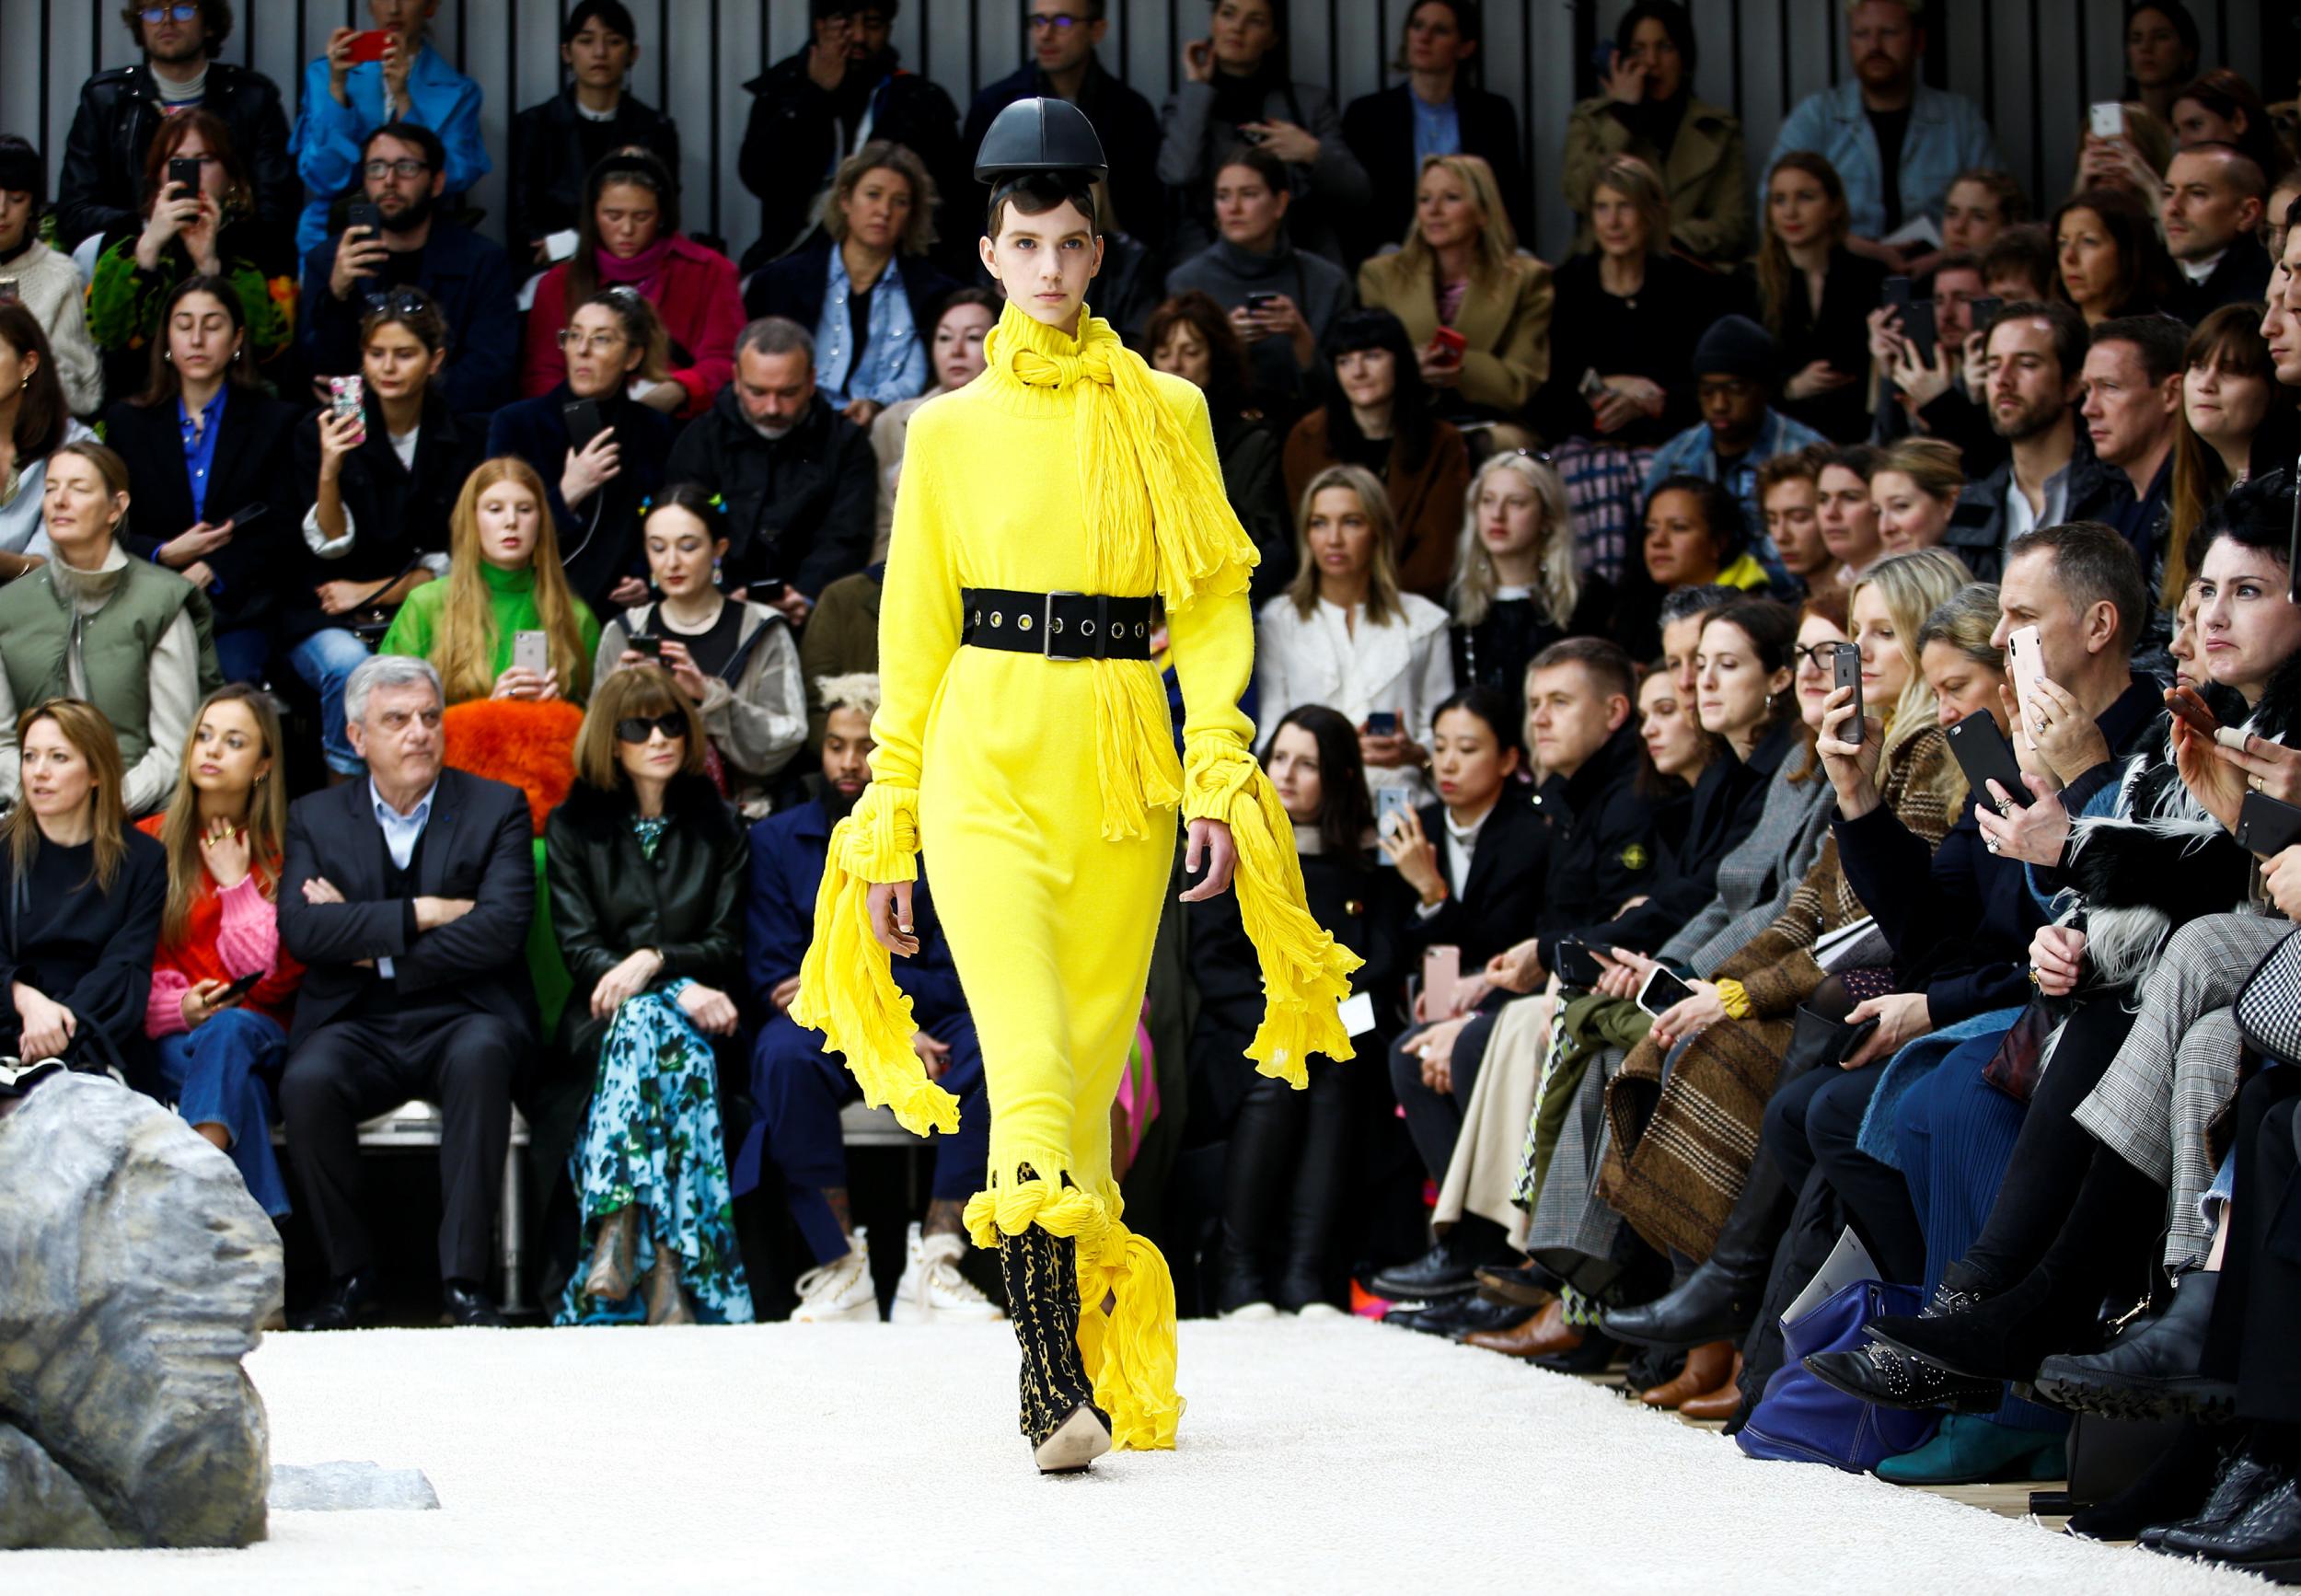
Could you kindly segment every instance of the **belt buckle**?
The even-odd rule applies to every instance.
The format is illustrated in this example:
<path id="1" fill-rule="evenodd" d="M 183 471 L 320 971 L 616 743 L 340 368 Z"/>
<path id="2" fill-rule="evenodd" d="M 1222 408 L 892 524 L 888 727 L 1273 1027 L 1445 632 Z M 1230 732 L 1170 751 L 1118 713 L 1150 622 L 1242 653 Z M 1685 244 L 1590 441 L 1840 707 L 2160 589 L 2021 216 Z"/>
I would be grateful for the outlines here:
<path id="1" fill-rule="evenodd" d="M 1056 600 L 1068 597 L 1083 597 L 1082 592 L 1051 592 L 1046 595 L 1042 619 L 1042 650 L 1044 657 L 1050 660 L 1079 663 L 1091 656 L 1072 653 L 1059 653 L 1054 651 L 1058 630 L 1053 612 Z"/>

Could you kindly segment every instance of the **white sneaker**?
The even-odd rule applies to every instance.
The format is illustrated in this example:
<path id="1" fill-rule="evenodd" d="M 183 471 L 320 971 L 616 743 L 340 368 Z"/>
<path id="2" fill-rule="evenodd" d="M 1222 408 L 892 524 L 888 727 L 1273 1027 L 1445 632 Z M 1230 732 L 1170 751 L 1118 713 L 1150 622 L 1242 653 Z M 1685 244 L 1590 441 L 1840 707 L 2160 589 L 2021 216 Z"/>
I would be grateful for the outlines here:
<path id="1" fill-rule="evenodd" d="M 801 1300 L 790 1315 L 789 1323 L 877 1322 L 880 1316 L 875 1290 L 870 1272 L 865 1228 L 856 1228 L 848 1255 L 805 1272 L 795 1283 Z"/>
<path id="2" fill-rule="evenodd" d="M 1003 1312 L 961 1273 L 958 1265 L 969 1244 L 963 1235 L 944 1233 L 922 1240 L 919 1224 L 913 1223 L 908 1230 L 907 1266 L 896 1290 L 891 1314 L 894 1323 L 989 1323 L 1003 1319 Z"/>

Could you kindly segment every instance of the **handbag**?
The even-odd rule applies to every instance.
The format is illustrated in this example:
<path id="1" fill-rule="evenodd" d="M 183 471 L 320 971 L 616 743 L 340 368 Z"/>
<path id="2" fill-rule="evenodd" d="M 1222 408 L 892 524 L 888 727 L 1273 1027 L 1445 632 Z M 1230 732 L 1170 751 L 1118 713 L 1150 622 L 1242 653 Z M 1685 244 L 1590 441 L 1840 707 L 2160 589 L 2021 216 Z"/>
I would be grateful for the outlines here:
<path id="1" fill-rule="evenodd" d="M 2301 1064 L 2301 935 L 2289 935 L 2265 956 L 2246 981 L 2236 1000 L 2233 1015 L 2249 1049 L 2286 1063 Z"/>
<path id="2" fill-rule="evenodd" d="M 2065 1016 L 2063 1003 L 2041 994 L 2030 1000 L 1983 1069 L 1982 1081 L 2022 1104 L 2030 1102 L 2045 1067 L 2047 1045 Z"/>
<path id="3" fill-rule="evenodd" d="M 1796 1320 L 1782 1323 L 1786 1360 L 1769 1379 L 1748 1420 L 1733 1439 L 1746 1455 L 1762 1460 L 1821 1463 L 1851 1473 L 1868 1473 L 1884 1458 L 1917 1449 L 1932 1438 L 1942 1415 L 1879 1407 L 1825 1384 L 1806 1370 L 1802 1359 L 1819 1352 L 1856 1349 L 1867 1340 L 1867 1325 L 1884 1315 L 1915 1315 L 1924 1304 L 1917 1287 L 1861 1278 L 1849 1283 Z"/>

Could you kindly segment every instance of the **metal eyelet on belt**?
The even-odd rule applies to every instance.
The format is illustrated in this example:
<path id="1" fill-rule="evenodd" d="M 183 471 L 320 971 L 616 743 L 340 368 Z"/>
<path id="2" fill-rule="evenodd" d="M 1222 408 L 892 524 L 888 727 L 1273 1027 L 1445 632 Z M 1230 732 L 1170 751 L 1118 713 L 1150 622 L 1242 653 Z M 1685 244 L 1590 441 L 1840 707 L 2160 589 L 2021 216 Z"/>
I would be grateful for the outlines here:
<path id="1" fill-rule="evenodd" d="M 1139 640 L 1146 635 L 1146 624 L 1138 622 L 1134 629 L 1134 634 Z"/>
<path id="2" fill-rule="evenodd" d="M 1031 630 L 1033 625 L 1033 619 L 1026 613 L 1020 616 L 1018 621 L 1019 630 L 1025 632 Z"/>
<path id="3" fill-rule="evenodd" d="M 973 624 L 979 627 L 983 620 L 983 612 L 978 608 L 973 613 Z"/>
<path id="4" fill-rule="evenodd" d="M 990 621 L 992 628 L 997 629 L 1002 624 L 1001 613 L 994 610 L 991 615 Z"/>
<path id="5" fill-rule="evenodd" d="M 1084 636 L 1091 637 L 1094 635 L 1096 629 L 1094 621 L 1088 620 L 1081 622 L 1081 633 Z"/>

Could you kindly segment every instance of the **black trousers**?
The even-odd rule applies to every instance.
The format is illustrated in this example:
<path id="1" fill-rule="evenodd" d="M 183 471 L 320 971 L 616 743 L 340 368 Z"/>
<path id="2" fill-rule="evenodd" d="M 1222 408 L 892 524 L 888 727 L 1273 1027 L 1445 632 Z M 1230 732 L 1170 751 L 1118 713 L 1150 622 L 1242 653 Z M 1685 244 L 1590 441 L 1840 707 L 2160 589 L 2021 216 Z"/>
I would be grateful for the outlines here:
<path id="1" fill-rule="evenodd" d="M 332 1276 L 339 1279 L 369 1266 L 374 1255 L 369 1232 L 360 1212 L 360 1162 L 356 1129 L 363 1121 L 416 1097 L 434 1103 L 441 1111 L 440 1181 L 444 1213 L 438 1245 L 442 1278 L 481 1284 L 490 1279 L 495 1219 L 508 1147 L 513 1086 L 531 1046 L 526 1028 L 484 1012 L 460 1011 L 334 1020 L 311 1035 L 291 1055 L 281 1086 L 281 1106 L 306 1213 L 315 1226 Z"/>
<path id="2" fill-rule="evenodd" d="M 1429 1026 L 1413 1026 L 1391 1046 L 1389 1058 L 1391 1079 L 1416 1150 L 1432 1179 L 1442 1183 L 1464 1119 L 1463 1107 L 1472 1094 L 1482 1058 L 1496 1021 L 1496 1010 L 1473 1014 L 1457 1037 L 1451 1053 L 1451 1092 L 1439 1093 L 1422 1083 L 1421 1060 L 1405 1047 Z"/>
<path id="3" fill-rule="evenodd" d="M 2215 1296 L 2204 1361 L 2208 1372 L 2237 1381 L 2240 1417 L 2286 1424 L 2301 1423 L 2301 1367 L 2295 1366 L 2292 1347 L 2294 1325 L 2301 1323 L 2301 1152 L 2295 1146 L 2296 1112 L 2301 1112 L 2301 1068 L 2283 1064 L 2258 1071 L 2241 1090 L 2237 1102 L 2235 1178 L 2222 1274 Z"/>

